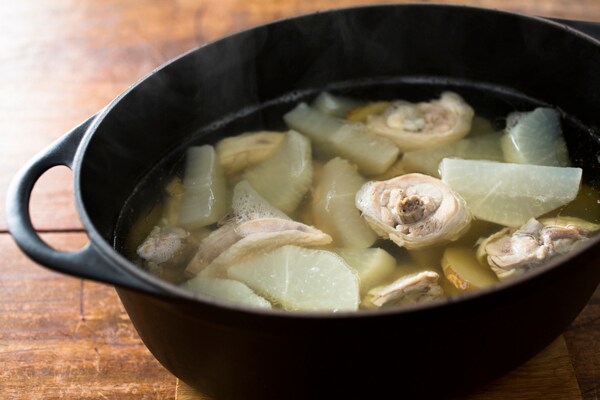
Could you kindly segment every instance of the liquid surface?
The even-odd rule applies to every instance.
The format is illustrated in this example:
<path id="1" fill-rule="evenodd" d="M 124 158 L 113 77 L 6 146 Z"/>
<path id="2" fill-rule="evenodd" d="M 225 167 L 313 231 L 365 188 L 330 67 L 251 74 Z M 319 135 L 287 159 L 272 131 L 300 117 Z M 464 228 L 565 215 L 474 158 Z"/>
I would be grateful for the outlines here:
<path id="1" fill-rule="evenodd" d="M 337 154 L 328 153 L 312 141 L 313 171 L 309 189 L 295 206 L 285 210 L 290 219 L 318 229 L 334 238 L 329 244 L 301 246 L 333 254 L 334 261 L 324 262 L 328 269 L 320 269 L 321 278 L 314 280 L 314 271 L 298 272 L 298 266 L 293 271 L 300 276 L 292 285 L 284 278 L 284 288 L 275 289 L 280 281 L 270 282 L 278 265 L 287 265 L 305 256 L 319 270 L 318 254 L 300 252 L 283 244 L 283 250 L 275 254 L 262 250 L 238 263 L 231 274 L 209 274 L 196 282 L 188 266 L 201 245 L 211 233 L 219 229 L 224 220 L 204 226 L 168 232 L 171 237 L 179 237 L 185 242 L 184 251 L 172 260 L 149 263 L 140 256 L 139 247 L 156 226 L 177 226 L 177 217 L 170 208 L 174 197 L 180 196 L 186 171 L 186 149 L 190 146 L 208 143 L 217 146 L 221 138 L 260 130 L 285 132 L 289 128 L 282 117 L 302 101 L 312 103 L 320 91 L 295 93 L 253 109 L 249 108 L 199 131 L 177 150 L 157 164 L 140 183 L 123 209 L 115 236 L 115 247 L 135 263 L 166 280 L 210 296 L 215 296 L 209 279 L 217 279 L 225 300 L 261 307 L 267 304 L 274 308 L 313 310 L 364 309 L 399 306 L 442 296 L 451 296 L 489 286 L 502 279 L 512 279 L 511 269 L 500 273 L 486 265 L 487 255 L 477 254 L 477 245 L 506 229 L 519 230 L 520 226 L 507 228 L 502 224 L 475 218 L 459 237 L 440 243 L 410 249 L 383 235 L 369 222 L 369 231 L 357 238 L 352 227 L 350 238 L 344 237 L 348 229 L 338 234 L 326 219 L 332 216 L 330 206 L 337 210 L 348 206 L 329 191 L 325 200 L 319 190 L 330 188 L 344 171 L 344 166 L 325 167 Z M 412 102 L 426 102 L 439 97 L 442 92 L 451 90 L 459 94 L 475 110 L 475 121 L 471 127 L 493 135 L 502 135 L 508 114 L 515 111 L 530 111 L 537 107 L 552 106 L 505 89 L 468 82 L 459 82 L 427 78 L 413 78 L 335 84 L 328 90 L 363 104 L 400 99 Z M 582 183 L 574 200 L 541 215 L 539 219 L 561 216 L 584 220 L 592 224 L 600 224 L 600 196 L 597 190 L 597 175 L 587 151 L 580 150 L 591 140 L 585 128 L 575 119 L 561 115 L 562 133 L 569 152 L 571 168 L 584 167 Z M 366 181 L 383 181 L 406 173 L 410 151 L 405 153 L 407 165 L 401 165 L 402 156 L 382 174 L 368 173 L 354 170 L 358 177 L 344 188 L 348 197 Z M 336 293 L 332 287 L 325 286 L 316 290 L 316 284 L 328 280 L 330 276 L 343 276 L 343 287 Z M 241 180 L 253 176 L 243 171 L 226 178 L 229 194 Z M 257 294 L 256 298 L 238 290 L 236 285 L 228 285 L 229 280 L 240 280 Z M 483 138 L 484 159 L 496 160 L 498 154 Z M 458 157 L 469 157 L 481 144 L 469 142 Z M 422 170 L 412 164 L 409 171 L 434 175 L 435 169 Z M 401 289 L 389 287 L 407 276 L 414 281 L 403 283 Z M 344 269 L 328 268 L 339 263 L 350 266 L 352 274 L 348 275 Z M 422 149 L 426 153 L 414 158 L 417 164 L 428 156 L 427 149 Z M 463 139 L 470 139 L 483 133 L 471 131 Z M 255 265 L 256 274 L 249 274 L 246 264 Z M 331 182 L 320 182 L 324 169 Z M 356 300 L 350 293 L 353 289 L 361 292 Z M 299 294 L 292 296 L 288 293 L 311 293 L 308 299 Z M 365 255 L 364 248 L 381 252 Z M 355 162 L 349 162 L 350 168 L 355 168 Z M 316 300 L 320 293 L 328 294 Z M 404 294 L 398 298 L 398 289 Z M 341 307 L 335 305 L 339 299 Z"/>

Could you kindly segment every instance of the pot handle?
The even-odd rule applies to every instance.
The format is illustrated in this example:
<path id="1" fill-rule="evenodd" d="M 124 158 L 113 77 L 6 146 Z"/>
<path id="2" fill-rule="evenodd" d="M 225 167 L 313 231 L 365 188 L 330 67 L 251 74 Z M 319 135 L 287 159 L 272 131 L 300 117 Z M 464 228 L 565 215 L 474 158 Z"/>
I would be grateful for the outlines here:
<path id="1" fill-rule="evenodd" d="M 90 241 L 86 246 L 79 250 L 70 252 L 59 251 L 51 247 L 42 240 L 33 227 L 29 209 L 30 198 L 33 187 L 42 174 L 54 166 L 62 165 L 72 168 L 73 161 L 78 147 L 85 133 L 98 114 L 96 114 L 79 125 L 38 154 L 20 170 L 10 184 L 7 194 L 7 223 L 10 232 L 19 247 L 29 258 L 42 265 L 59 272 L 133 289 L 156 294 L 165 294 L 165 291 L 119 268 L 114 267 L 110 261 L 99 253 Z"/>

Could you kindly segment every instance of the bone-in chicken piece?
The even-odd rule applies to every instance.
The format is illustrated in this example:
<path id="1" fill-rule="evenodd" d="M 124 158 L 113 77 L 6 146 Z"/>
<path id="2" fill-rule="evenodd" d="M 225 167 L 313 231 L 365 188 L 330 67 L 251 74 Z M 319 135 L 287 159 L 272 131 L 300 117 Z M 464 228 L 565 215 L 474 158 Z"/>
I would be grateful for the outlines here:
<path id="1" fill-rule="evenodd" d="M 235 228 L 236 233 L 242 238 L 233 244 L 212 260 L 210 264 L 201 270 L 202 276 L 225 277 L 227 268 L 232 265 L 240 262 L 249 257 L 265 253 L 286 245 L 293 245 L 306 247 L 327 245 L 332 242 L 332 237 L 313 227 L 291 220 L 272 218 L 264 218 L 244 222 Z M 191 264 L 186 271 L 192 272 L 193 264 Z"/>
<path id="2" fill-rule="evenodd" d="M 143 259 L 149 262 L 153 262 L 157 264 L 161 264 L 171 260 L 180 253 L 191 239 L 189 232 L 181 228 L 175 227 L 161 227 L 155 226 L 147 237 L 137 249 L 137 254 Z"/>
<path id="3" fill-rule="evenodd" d="M 416 249 L 455 240 L 468 230 L 471 220 L 471 215 L 463 199 L 440 180 L 423 174 L 414 173 L 404 175 L 385 181 L 375 181 L 367 182 L 358 192 L 356 196 L 356 205 L 373 230 L 382 237 L 390 239 L 400 246 L 409 249 Z"/>
<path id="4" fill-rule="evenodd" d="M 236 232 L 236 225 L 233 221 L 229 221 L 214 231 L 208 236 L 202 240 L 195 255 L 188 268 L 187 272 L 193 275 L 211 262 L 223 252 L 240 240 L 242 236 Z"/>
<path id="5" fill-rule="evenodd" d="M 439 276 L 436 272 L 430 271 L 424 271 L 404 276 L 387 285 L 377 287 L 370 290 L 361 304 L 365 307 L 381 307 L 385 305 L 412 304 L 425 302 L 439 298 L 443 296 L 443 291 L 438 282 Z"/>
<path id="6" fill-rule="evenodd" d="M 444 92 L 439 99 L 428 102 L 412 103 L 404 101 L 395 101 L 381 114 L 368 117 L 367 124 L 369 131 L 392 140 L 402 152 L 412 151 L 420 149 L 439 147 L 461 139 L 470 131 L 474 112 L 472 108 L 457 94 L 452 92 Z"/>
<path id="7" fill-rule="evenodd" d="M 537 220 L 533 218 L 519 228 L 504 228 L 481 242 L 478 248 L 477 255 L 480 262 L 488 264 L 500 279 L 505 279 L 509 277 L 519 275 L 540 265 L 556 256 L 565 254 L 576 248 L 586 241 L 600 226 L 574 217 L 559 217 Z"/>
<path id="8" fill-rule="evenodd" d="M 181 274 L 183 268 L 194 255 L 197 247 L 197 243 L 193 236 L 187 231 L 178 227 L 163 227 L 155 226 L 147 237 L 137 249 L 138 256 L 144 260 L 144 266 L 151 272 L 167 280 L 174 282 L 178 282 L 182 279 Z"/>
<path id="9" fill-rule="evenodd" d="M 220 140 L 215 147 L 220 163 L 225 173 L 230 176 L 244 170 L 249 167 L 256 165 L 272 156 L 278 150 L 282 143 L 284 138 L 284 134 L 279 132 L 267 131 L 258 131 L 256 132 L 250 132 Z"/>

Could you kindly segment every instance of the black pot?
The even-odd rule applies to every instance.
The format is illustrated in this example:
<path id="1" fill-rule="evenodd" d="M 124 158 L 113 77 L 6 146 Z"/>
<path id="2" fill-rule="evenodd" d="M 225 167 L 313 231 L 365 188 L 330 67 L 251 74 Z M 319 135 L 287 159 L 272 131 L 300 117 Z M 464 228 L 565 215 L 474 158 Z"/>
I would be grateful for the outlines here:
<path id="1" fill-rule="evenodd" d="M 18 174 L 8 193 L 9 230 L 28 257 L 57 271 L 113 284 L 142 340 L 161 363 L 181 380 L 218 399 L 373 398 L 390 392 L 407 398 L 443 396 L 468 390 L 519 365 L 549 344 L 569 325 L 585 305 L 600 281 L 598 237 L 582 248 L 515 281 L 498 284 L 495 288 L 437 302 L 400 309 L 359 313 L 317 314 L 251 310 L 192 295 L 139 269 L 116 250 L 121 240 L 117 227 L 122 210 L 141 179 L 167 154 L 180 154 L 187 143 L 208 142 L 243 130 L 284 127 L 280 115 L 298 101 L 326 88 L 361 96 L 427 98 L 448 87 L 462 94 L 470 102 L 489 105 L 489 113 L 545 103 L 561 109 L 571 127 L 566 138 L 573 164 L 584 168 L 584 180 L 597 187 L 600 177 L 598 164 L 600 113 L 600 42 L 561 23 L 533 17 L 476 8 L 434 5 L 387 5 L 331 11 L 284 20 L 242 32 L 187 53 L 147 76 L 94 116 L 39 155 Z M 39 175 L 54 165 L 66 165 L 74 169 L 76 206 L 89 237 L 89 245 L 79 252 L 60 253 L 42 242 L 31 225 L 28 209 L 30 192 Z M 598 30 L 593 24 L 579 24 L 581 29 Z"/>

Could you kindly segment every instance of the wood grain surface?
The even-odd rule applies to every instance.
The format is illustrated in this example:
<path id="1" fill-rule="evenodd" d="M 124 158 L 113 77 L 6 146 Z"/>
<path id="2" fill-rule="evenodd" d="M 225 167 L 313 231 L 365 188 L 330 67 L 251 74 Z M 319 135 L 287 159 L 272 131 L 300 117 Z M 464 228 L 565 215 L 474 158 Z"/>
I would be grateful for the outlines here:
<path id="1" fill-rule="evenodd" d="M 272 20 L 314 11 L 370 3 L 358 0 L 319 0 L 309 1 L 285 0 L 129 0 L 0 0 L 0 192 L 4 196 L 10 180 L 19 168 L 36 153 L 103 107 L 127 87 L 164 62 L 185 51 L 233 32 Z M 0 209 L 0 311 L 0 399 L 175 399 L 176 379 L 160 366 L 140 342 L 112 287 L 57 274 L 39 267 L 22 255 L 7 232 L 4 206 Z M 521 369 L 514 371 L 529 379 L 560 364 L 568 370 L 570 362 L 583 399 L 600 399 L 600 289 L 564 335 L 566 346 L 550 352 L 551 357 L 569 357 L 551 362 L 535 358 L 545 366 L 532 372 Z M 35 226 L 54 247 L 67 250 L 81 247 L 86 239 L 72 203 L 72 177 L 67 167 L 57 167 L 45 174 L 35 188 L 31 206 Z M 461 0 L 435 2 L 465 4 L 556 17 L 600 21 L 600 0 Z M 504 384 L 499 393 L 506 398 L 540 398 L 540 392 L 524 383 L 519 388 L 522 397 L 515 397 L 514 386 Z M 567 391 L 573 388 L 573 375 L 563 386 Z"/>

